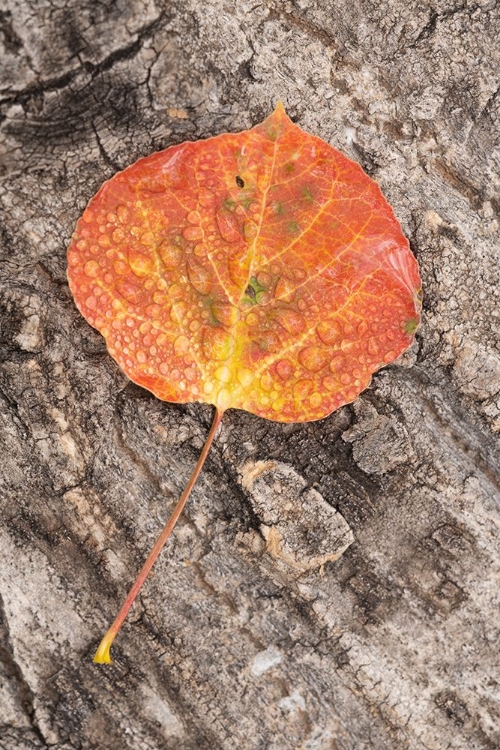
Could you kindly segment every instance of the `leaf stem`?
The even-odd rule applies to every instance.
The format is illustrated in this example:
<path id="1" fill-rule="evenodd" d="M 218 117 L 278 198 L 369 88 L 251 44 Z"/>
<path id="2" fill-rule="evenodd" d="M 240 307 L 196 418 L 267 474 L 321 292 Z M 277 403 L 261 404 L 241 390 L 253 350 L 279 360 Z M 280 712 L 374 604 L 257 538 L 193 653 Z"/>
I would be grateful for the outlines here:
<path id="1" fill-rule="evenodd" d="M 182 512 L 204 464 L 223 416 L 223 412 L 217 408 L 210 431 L 192 474 L 173 512 L 150 552 L 127 596 L 116 618 L 102 640 L 94 656 L 94 663 L 111 663 L 110 648 L 141 588 L 162 549 L 173 530 Z"/>

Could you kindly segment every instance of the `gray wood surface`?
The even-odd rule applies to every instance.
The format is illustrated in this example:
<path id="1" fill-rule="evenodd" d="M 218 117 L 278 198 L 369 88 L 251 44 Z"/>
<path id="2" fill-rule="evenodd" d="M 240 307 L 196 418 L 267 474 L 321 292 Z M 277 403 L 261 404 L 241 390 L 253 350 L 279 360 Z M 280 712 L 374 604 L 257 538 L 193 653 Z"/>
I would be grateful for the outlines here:
<path id="1" fill-rule="evenodd" d="M 500 748 L 500 567 L 499 418 L 500 12 L 497 2 L 298 0 L 292 2 L 119 0 L 115 2 L 4 0 L 0 12 L 1 371 L 0 376 L 0 749 L 233 750 L 489 749 Z M 423 323 L 411 352 L 380 373 L 358 401 L 317 423 L 283 426 L 237 411 L 228 412 L 202 477 L 176 531 L 115 645 L 113 667 L 93 666 L 91 656 L 193 468 L 211 421 L 209 407 L 169 405 L 128 382 L 107 354 L 102 339 L 78 314 L 67 287 L 65 251 L 78 216 L 103 181 L 141 156 L 175 143 L 246 128 L 264 119 L 281 97 L 294 121 L 354 157 L 378 181 L 395 210 L 421 264 L 425 295 Z M 287 497 L 304 506 L 304 527 L 290 526 L 295 568 L 265 544 L 265 524 L 278 513 L 286 537 L 289 520 L 282 506 Z M 331 524 L 333 562 L 314 557 L 314 533 L 324 552 L 324 524 Z"/>

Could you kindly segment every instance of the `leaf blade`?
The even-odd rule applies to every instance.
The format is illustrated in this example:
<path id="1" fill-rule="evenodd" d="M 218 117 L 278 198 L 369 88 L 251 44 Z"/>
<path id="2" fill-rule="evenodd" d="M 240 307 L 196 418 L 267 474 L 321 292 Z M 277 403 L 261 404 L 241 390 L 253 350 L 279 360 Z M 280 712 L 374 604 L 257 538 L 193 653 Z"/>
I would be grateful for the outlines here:
<path id="1" fill-rule="evenodd" d="M 315 136 L 307 134 L 289 120 L 281 105 L 272 115 L 249 131 L 176 146 L 140 160 L 104 184 L 83 214 L 68 252 L 70 285 L 82 314 L 105 335 L 110 352 L 130 378 L 165 400 L 183 402 L 197 400 L 216 405 L 217 409 L 241 408 L 269 419 L 288 422 L 320 419 L 343 404 L 354 400 L 378 368 L 392 361 L 411 343 L 420 313 L 418 268 L 400 226 L 377 185 L 352 161 Z"/>

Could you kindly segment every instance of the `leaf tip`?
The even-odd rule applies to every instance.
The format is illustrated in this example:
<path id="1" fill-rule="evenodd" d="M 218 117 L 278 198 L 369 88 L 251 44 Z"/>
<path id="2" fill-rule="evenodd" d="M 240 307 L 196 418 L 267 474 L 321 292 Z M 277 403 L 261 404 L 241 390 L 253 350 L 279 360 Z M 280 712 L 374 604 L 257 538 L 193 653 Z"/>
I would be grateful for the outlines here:
<path id="1" fill-rule="evenodd" d="M 284 104 L 282 100 L 278 99 L 276 106 L 272 114 L 273 117 L 276 118 L 289 120 L 290 119 L 288 115 Z"/>

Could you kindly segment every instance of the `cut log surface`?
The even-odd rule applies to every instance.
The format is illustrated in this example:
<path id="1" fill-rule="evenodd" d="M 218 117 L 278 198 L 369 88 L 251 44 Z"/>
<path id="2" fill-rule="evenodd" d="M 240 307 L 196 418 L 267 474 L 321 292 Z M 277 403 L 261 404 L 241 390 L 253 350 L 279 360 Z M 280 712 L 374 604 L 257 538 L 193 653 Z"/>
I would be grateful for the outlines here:
<path id="1" fill-rule="evenodd" d="M 494 0 L 456 2 L 311 0 L 249 2 L 138 0 L 98 3 L 87 0 L 4 0 L 0 14 L 0 273 L 1 277 L 0 464 L 0 749 L 54 748 L 58 750 L 493 750 L 500 747 L 500 579 L 499 404 L 500 12 Z M 114 646 L 112 666 L 94 665 L 91 657 L 193 469 L 213 417 L 209 407 L 168 405 L 126 380 L 73 303 L 66 280 L 66 250 L 77 219 L 103 181 L 144 155 L 180 142 L 248 128 L 270 113 L 280 98 L 295 121 L 358 161 L 378 183 L 394 208 L 421 266 L 424 292 L 423 322 L 411 351 L 377 374 L 357 402 L 316 423 L 283 425 L 229 410 L 192 498 Z"/>

